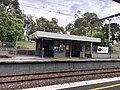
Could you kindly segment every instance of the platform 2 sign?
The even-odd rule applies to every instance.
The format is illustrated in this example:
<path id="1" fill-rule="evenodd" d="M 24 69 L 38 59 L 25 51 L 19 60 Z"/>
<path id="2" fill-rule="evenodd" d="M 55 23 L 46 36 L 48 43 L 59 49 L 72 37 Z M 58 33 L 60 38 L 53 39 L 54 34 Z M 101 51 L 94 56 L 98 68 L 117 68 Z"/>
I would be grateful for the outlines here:
<path id="1" fill-rule="evenodd" d="M 104 47 L 98 46 L 97 51 L 97 53 L 106 54 L 108 53 L 109 49 L 108 47 Z"/>

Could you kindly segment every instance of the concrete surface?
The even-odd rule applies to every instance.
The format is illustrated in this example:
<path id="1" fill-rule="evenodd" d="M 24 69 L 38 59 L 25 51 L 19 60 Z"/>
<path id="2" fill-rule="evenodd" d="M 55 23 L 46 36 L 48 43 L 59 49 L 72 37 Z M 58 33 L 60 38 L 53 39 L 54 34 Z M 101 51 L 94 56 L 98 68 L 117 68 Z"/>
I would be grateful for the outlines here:
<path id="1" fill-rule="evenodd" d="M 100 59 L 86 58 L 43 58 L 35 56 L 15 56 L 11 58 L 0 58 L 0 63 L 21 63 L 34 62 L 75 62 L 88 61 L 120 61 L 120 58 L 115 58 L 117 59 L 113 58 L 115 59 L 111 58 L 107 58 L 103 59 L 105 58 Z"/>
<path id="2" fill-rule="evenodd" d="M 112 78 L 106 78 L 93 80 L 83 81 L 78 82 L 68 83 L 56 85 L 46 86 L 33 88 L 23 89 L 24 90 L 120 90 L 120 83 L 119 85 L 120 81 L 120 77 L 116 77 Z"/>

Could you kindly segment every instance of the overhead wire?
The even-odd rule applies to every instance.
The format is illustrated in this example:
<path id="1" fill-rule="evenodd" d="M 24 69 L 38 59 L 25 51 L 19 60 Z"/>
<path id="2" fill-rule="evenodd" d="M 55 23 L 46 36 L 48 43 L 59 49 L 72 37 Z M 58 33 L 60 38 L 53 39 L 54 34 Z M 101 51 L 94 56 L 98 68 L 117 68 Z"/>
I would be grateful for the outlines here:
<path id="1" fill-rule="evenodd" d="M 49 5 L 35 4 L 36 6 L 41 6 L 36 8 L 48 8 L 48 9 L 58 10 L 56 7 L 55 8 L 47 7 Z M 28 4 L 25 3 L 22 3 L 22 5 L 28 5 Z M 62 11 L 65 11 L 68 12 L 68 10 L 64 10 L 62 9 Z M 29 6 L 34 6 L 32 4 L 29 4 Z M 59 10 L 60 10 L 60 9 Z"/>
<path id="2" fill-rule="evenodd" d="M 37 7 L 29 5 L 25 4 L 27 5 L 23 4 L 19 4 L 22 6 L 29 7 L 29 8 L 38 9 L 46 11 L 55 13 L 64 15 L 72 17 L 75 17 L 73 15 L 67 14 L 60 11 L 48 10 L 47 11 L 46 7 L 41 6 L 43 7 Z"/>
<path id="3" fill-rule="evenodd" d="M 55 5 L 64 6 L 68 6 L 66 5 L 53 2 L 45 1 L 46 0 L 41 0 L 39 1 L 43 2 Z"/>

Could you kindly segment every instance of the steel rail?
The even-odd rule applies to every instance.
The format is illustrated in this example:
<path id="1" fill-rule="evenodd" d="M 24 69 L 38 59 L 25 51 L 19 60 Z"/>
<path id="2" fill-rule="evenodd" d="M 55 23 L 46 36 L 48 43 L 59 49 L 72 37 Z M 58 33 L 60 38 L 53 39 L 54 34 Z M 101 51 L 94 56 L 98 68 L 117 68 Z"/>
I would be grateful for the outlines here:
<path id="1" fill-rule="evenodd" d="M 117 68 L 107 68 L 93 69 L 84 69 L 80 70 L 82 69 L 78 70 L 77 69 L 69 70 L 59 71 L 55 71 L 41 72 L 29 73 L 25 73 L 15 74 L 11 74 L 3 75 L 5 74 L 1 75 L 0 74 L 0 78 L 5 77 L 9 77 L 22 76 L 33 75 L 44 74 L 48 74 L 61 73 L 66 73 L 70 72 L 68 73 L 73 72 L 82 72 L 91 71 L 104 70 L 110 70 L 114 69 L 112 70 L 119 69 L 120 69 L 119 67 L 115 67 Z"/>
<path id="2" fill-rule="evenodd" d="M 56 75 L 45 77 L 41 77 L 28 79 L 17 80 L 5 81 L 0 82 L 0 84 L 14 83 L 22 82 L 29 81 L 41 80 L 54 79 L 64 78 L 71 77 L 83 76 L 96 75 L 105 74 L 116 73 L 120 73 L 120 70 L 112 70 L 110 71 L 99 71 L 95 72 L 97 71 L 94 72 L 82 73 L 77 74 L 73 74 L 69 75 L 70 74 L 66 75 L 62 75 L 58 76 L 60 75 Z M 57 72 L 56 74 L 58 74 Z M 54 74 L 55 74 L 55 73 L 54 72 Z"/>

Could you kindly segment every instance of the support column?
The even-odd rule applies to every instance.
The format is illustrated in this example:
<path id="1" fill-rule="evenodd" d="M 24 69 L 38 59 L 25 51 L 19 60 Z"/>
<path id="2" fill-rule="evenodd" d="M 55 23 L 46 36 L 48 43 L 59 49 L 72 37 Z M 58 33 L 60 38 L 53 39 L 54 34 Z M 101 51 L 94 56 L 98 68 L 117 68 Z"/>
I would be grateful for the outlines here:
<path id="1" fill-rule="evenodd" d="M 53 39 L 53 59 L 55 56 L 55 49 L 54 51 L 55 47 L 55 39 Z"/>
<path id="2" fill-rule="evenodd" d="M 82 57 L 85 58 L 85 45 L 83 45 L 82 48 L 82 53 L 83 53 Z"/>
<path id="3" fill-rule="evenodd" d="M 85 58 L 85 45 L 81 46 L 80 54 L 80 58 Z"/>
<path id="4" fill-rule="evenodd" d="M 41 44 L 42 42 L 41 47 L 42 53 L 41 54 L 42 59 L 44 56 L 44 51 L 43 42 L 43 38 L 41 38 Z"/>
<path id="5" fill-rule="evenodd" d="M 41 39 L 36 39 L 36 50 L 35 55 L 42 57 L 41 56 Z"/>
<path id="6" fill-rule="evenodd" d="M 71 59 L 72 51 L 72 40 L 70 43 L 70 57 Z"/>
<path id="7" fill-rule="evenodd" d="M 90 53 L 92 59 L 92 48 L 93 50 L 92 46 L 93 48 L 93 43 L 91 41 L 91 46 L 90 44 L 91 48 Z"/>

